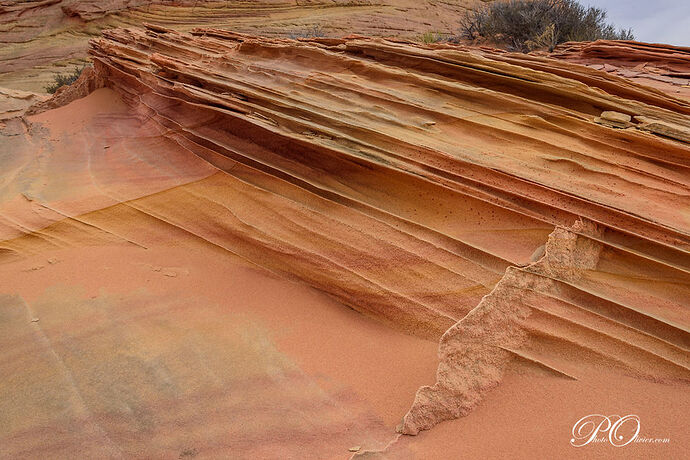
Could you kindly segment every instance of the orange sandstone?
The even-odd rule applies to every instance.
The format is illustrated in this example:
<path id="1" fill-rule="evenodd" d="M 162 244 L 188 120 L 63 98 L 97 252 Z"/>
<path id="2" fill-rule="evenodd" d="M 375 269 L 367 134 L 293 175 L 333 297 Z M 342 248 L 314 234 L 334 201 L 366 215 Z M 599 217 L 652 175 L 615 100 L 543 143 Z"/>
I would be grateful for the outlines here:
<path id="1" fill-rule="evenodd" d="M 261 37 L 208 28 L 181 33 L 157 25 L 142 29 L 115 29 L 90 42 L 94 71 L 47 102 L 13 105 L 4 111 L 0 227 L 1 314 L 2 374 L 2 419 L 1 456 L 69 455 L 77 450 L 91 456 L 234 456 L 252 458 L 330 458 L 357 457 L 440 458 L 447 455 L 549 457 L 572 455 L 569 430 L 578 418 L 597 411 L 639 412 L 645 435 L 673 438 L 667 446 L 593 447 L 585 455 L 598 458 L 662 456 L 681 459 L 685 430 L 670 419 L 687 413 L 689 380 L 690 218 L 690 104 L 673 93 L 565 60 L 452 45 L 421 46 L 399 41 L 360 37 L 295 40 Z M 553 420 L 542 424 L 539 411 L 553 412 Z M 550 436 L 541 439 L 534 433 L 541 425 Z M 512 445 L 526 433 L 528 446 Z"/>

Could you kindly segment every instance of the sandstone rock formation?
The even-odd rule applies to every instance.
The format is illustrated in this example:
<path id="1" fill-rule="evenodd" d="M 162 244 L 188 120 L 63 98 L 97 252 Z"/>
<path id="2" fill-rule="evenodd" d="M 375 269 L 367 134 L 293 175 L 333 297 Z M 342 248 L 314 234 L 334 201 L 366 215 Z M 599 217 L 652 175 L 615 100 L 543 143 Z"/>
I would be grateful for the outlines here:
<path id="1" fill-rule="evenodd" d="M 226 28 L 242 32 L 259 32 L 264 35 L 310 35 L 317 28 L 317 32 L 331 36 L 345 36 L 353 33 L 414 38 L 426 32 L 455 33 L 460 19 L 468 7 L 476 4 L 479 0 L 464 0 L 453 2 L 398 0 L 262 0 L 240 1 L 196 0 L 32 0 L 28 1 L 2 0 L 0 7 L 0 86 L 39 92 L 51 81 L 54 74 L 62 72 L 82 63 L 86 57 L 89 39 L 105 28 L 140 25 L 145 21 L 184 31 L 200 26 Z"/>
<path id="2" fill-rule="evenodd" d="M 658 88 L 686 100 L 690 100 L 690 75 L 688 71 L 690 60 L 690 48 L 658 44 L 650 44 L 634 42 L 598 40 L 594 42 L 573 42 L 560 45 L 554 50 L 553 57 L 583 64 L 601 70 L 614 73 L 644 85 Z"/>
<path id="3" fill-rule="evenodd" d="M 554 55 L 558 57 L 589 64 L 602 63 L 610 64 L 619 63 L 625 63 L 632 67 L 641 64 L 649 64 L 654 67 L 666 70 L 670 73 L 688 76 L 688 67 L 690 60 L 690 48 L 658 44 L 651 44 L 627 41 L 616 41 L 599 40 L 592 42 L 570 42 L 557 46 L 554 51 Z"/>
<path id="4" fill-rule="evenodd" d="M 210 255 L 235 257 L 317 290 L 386 326 L 364 338 L 383 373 L 376 390 L 346 372 L 336 374 L 375 401 L 388 375 L 402 386 L 396 365 L 411 370 L 427 340 L 441 341 L 436 381 L 420 387 L 397 430 L 410 435 L 469 413 L 515 369 L 577 384 L 595 375 L 609 381 L 632 376 L 670 400 L 686 395 L 690 377 L 690 317 L 690 145 L 683 136 L 690 128 L 690 103 L 672 93 L 636 83 L 613 73 L 547 57 L 444 44 L 421 46 L 404 41 L 358 37 L 293 40 L 261 37 L 211 28 L 182 33 L 153 24 L 145 28 L 107 30 L 89 46 L 95 68 L 74 87 L 31 109 L 32 117 L 13 117 L 1 126 L 14 155 L 0 157 L 8 178 L 0 192 L 0 259 L 10 280 L 22 261 L 72 247 L 116 248 L 134 258 L 166 249 L 189 259 L 199 250 L 197 282 L 223 284 Z M 227 350 L 257 359 L 255 374 L 219 375 L 195 366 L 200 378 L 183 371 L 196 360 L 169 353 L 146 361 L 147 348 L 167 350 L 156 334 L 184 349 L 162 326 L 150 337 L 139 324 L 129 329 L 87 304 L 58 317 L 43 301 L 23 299 L 29 288 L 19 282 L 23 294 L 3 300 L 16 324 L 43 328 L 67 357 L 59 375 L 78 379 L 64 398 L 86 428 L 92 452 L 157 452 L 140 435 L 160 422 L 177 427 L 158 407 L 169 403 L 190 427 L 200 423 L 174 403 L 157 399 L 162 390 L 202 400 L 203 420 L 212 419 L 214 394 L 234 413 L 231 392 L 255 377 L 260 391 L 277 391 L 287 407 L 302 407 L 315 418 L 309 430 L 296 422 L 271 427 L 292 457 L 307 449 L 325 456 L 363 445 L 358 457 L 405 448 L 409 435 L 390 442 L 394 427 L 375 418 L 392 416 L 389 408 L 373 414 L 344 395 L 318 391 L 256 332 L 261 352 L 209 325 L 224 321 L 218 312 L 197 320 L 214 340 L 190 339 L 204 364 L 213 363 L 207 350 Z M 90 317 L 112 338 L 83 342 L 106 351 L 123 344 L 120 334 L 138 337 L 126 358 L 112 359 L 118 375 L 129 386 L 141 379 L 152 383 L 126 403 L 111 393 L 102 398 L 89 392 L 90 382 L 113 377 L 106 368 L 92 375 L 70 349 L 59 321 L 87 324 Z M 212 454 L 268 455 L 255 443 L 237 443 L 203 432 Z M 37 425 L 49 426 L 60 418 L 51 413 L 38 422 L 12 418 L 11 452 L 17 454 Z M 155 441 L 173 453 L 187 441 L 184 429 L 172 428 Z M 383 355 L 382 329 L 397 331 L 391 355 Z M 247 433 L 231 423 L 236 433 L 271 444 L 253 430 L 262 420 L 251 419 Z M 135 284 L 120 265 L 108 286 Z M 347 334 L 329 330 L 314 343 L 328 353 L 330 333 L 346 341 Z M 195 319 L 176 305 L 162 322 Z M 182 269 L 157 267 L 154 272 L 171 279 L 184 276 Z M 56 109 L 81 87 L 92 94 Z M 249 392 L 247 399 L 262 417 L 260 396 Z M 137 421 L 143 428 L 126 432 L 120 420 Z M 595 122 L 599 118 L 627 121 L 616 128 Z M 7 343 L 20 343 L 24 333 L 16 326 Z M 39 262 L 25 269 L 41 273 L 51 267 Z M 288 295 L 280 295 L 291 315 L 297 315 Z M 23 315 L 40 320 L 32 326 L 21 323 Z M 73 447 L 75 439 L 64 433 L 61 443 Z M 108 298 L 105 311 L 119 311 Z M 280 307 L 265 317 L 286 315 Z M 137 305 L 157 305 L 148 297 Z"/>

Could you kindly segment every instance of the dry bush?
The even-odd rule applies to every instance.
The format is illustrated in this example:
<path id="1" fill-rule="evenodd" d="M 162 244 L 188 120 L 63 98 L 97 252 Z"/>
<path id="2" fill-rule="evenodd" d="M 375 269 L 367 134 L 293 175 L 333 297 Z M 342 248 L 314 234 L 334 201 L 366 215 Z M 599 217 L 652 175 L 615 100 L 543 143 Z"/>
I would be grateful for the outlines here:
<path id="1" fill-rule="evenodd" d="M 594 7 L 586 7 L 574 0 L 511 0 L 509 1 L 497 1 L 474 11 L 469 12 L 461 22 L 461 34 L 468 39 L 484 38 L 506 44 L 509 49 L 525 52 L 537 48 L 547 48 L 551 51 L 557 44 L 569 41 L 591 41 L 599 39 L 620 40 L 633 40 L 634 36 L 631 30 L 617 29 L 611 24 L 606 23 L 606 10 Z"/>

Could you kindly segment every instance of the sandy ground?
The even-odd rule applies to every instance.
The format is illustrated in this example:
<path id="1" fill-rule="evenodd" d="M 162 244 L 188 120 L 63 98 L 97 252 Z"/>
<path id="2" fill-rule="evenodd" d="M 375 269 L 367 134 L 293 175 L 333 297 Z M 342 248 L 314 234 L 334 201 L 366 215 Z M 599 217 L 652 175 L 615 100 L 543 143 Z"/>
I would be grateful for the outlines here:
<path id="1" fill-rule="evenodd" d="M 2 266 L 3 292 L 2 303 L 3 349 L 13 351 L 2 360 L 3 392 L 14 396 L 3 400 L 2 458 L 43 455 L 60 458 L 81 447 L 92 456 L 110 455 L 174 457 L 192 448 L 204 457 L 233 454 L 243 458 L 347 458 L 349 448 L 355 445 L 371 448 L 384 446 L 418 387 L 433 380 L 437 344 L 393 331 L 335 302 L 312 289 L 282 280 L 215 250 L 199 248 L 195 251 L 164 248 L 94 247 L 56 251 Z M 57 433 L 45 438 L 46 430 Z"/>
<path id="2" fill-rule="evenodd" d="M 441 458 L 508 458 L 629 459 L 659 458 L 680 459 L 685 458 L 687 442 L 687 428 L 684 420 L 690 406 L 685 385 L 661 384 L 636 379 L 601 369 L 592 370 L 587 378 L 574 381 L 513 369 L 509 372 L 499 387 L 491 391 L 481 405 L 467 416 L 453 421 L 444 422 L 434 428 L 415 437 L 402 437 L 390 450 L 392 458 L 436 459 Z M 651 444 L 633 444 L 621 447 L 612 446 L 610 442 L 574 447 L 570 445 L 573 427 L 580 418 L 591 414 L 622 415 L 634 414 L 640 417 L 640 437 L 669 439 L 669 443 Z M 607 437 L 607 432 L 598 437 Z"/>
<path id="3" fill-rule="evenodd" d="M 88 98 L 32 118 L 38 137 L 47 136 L 52 142 L 34 144 L 3 159 L 14 180 L 4 182 L 1 188 L 5 246 L 0 264 L 0 348 L 10 351 L 0 362 L 4 378 L 0 384 L 2 424 L 0 458 L 71 457 L 77 453 L 94 458 L 144 457 L 171 458 L 182 456 L 260 458 L 348 458 L 350 447 L 380 448 L 386 445 L 419 386 L 433 382 L 438 343 L 409 336 L 364 316 L 309 287 L 280 278 L 215 245 L 125 205 L 115 204 L 195 181 L 217 171 L 196 156 L 182 154 L 145 125 L 139 129 L 122 117 L 125 108 L 112 91 L 99 90 Z M 32 228 L 34 235 L 19 236 Z"/>

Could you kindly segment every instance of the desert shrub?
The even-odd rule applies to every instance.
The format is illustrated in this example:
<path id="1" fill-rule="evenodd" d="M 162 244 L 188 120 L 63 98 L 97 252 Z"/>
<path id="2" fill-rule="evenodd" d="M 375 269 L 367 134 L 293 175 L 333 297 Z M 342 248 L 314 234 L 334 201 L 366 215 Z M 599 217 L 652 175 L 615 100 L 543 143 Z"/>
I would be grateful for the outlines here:
<path id="1" fill-rule="evenodd" d="M 53 83 L 46 86 L 44 88 L 48 93 L 53 94 L 62 86 L 69 85 L 73 83 L 78 79 L 82 72 L 86 68 L 86 64 L 80 67 L 76 67 L 72 72 L 55 74 L 53 78 Z"/>
<path id="2" fill-rule="evenodd" d="M 430 32 L 425 32 L 420 38 L 421 42 L 426 44 L 435 43 L 439 42 L 444 41 L 444 37 L 440 34 L 436 32 L 434 32 L 428 31 Z"/>
<path id="3" fill-rule="evenodd" d="M 599 39 L 620 40 L 633 40 L 634 36 L 631 30 L 617 29 L 606 21 L 606 10 L 594 7 L 586 7 L 574 0 L 511 0 L 507 1 L 497 1 L 468 13 L 461 22 L 461 34 L 466 38 L 473 39 L 481 37 L 507 44 L 510 49 L 524 51 L 540 48 L 547 48 L 551 51 L 557 44 L 569 41 L 591 41 Z"/>

